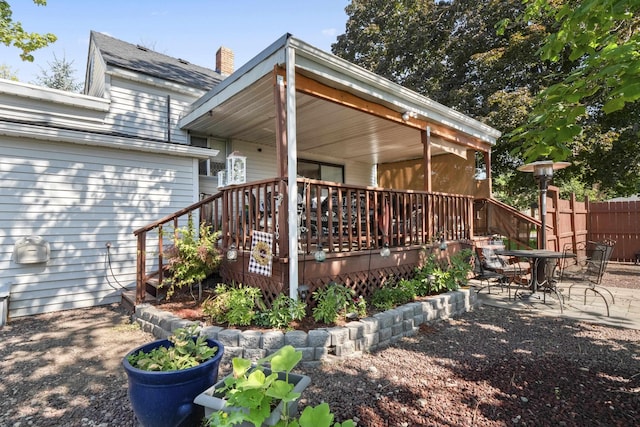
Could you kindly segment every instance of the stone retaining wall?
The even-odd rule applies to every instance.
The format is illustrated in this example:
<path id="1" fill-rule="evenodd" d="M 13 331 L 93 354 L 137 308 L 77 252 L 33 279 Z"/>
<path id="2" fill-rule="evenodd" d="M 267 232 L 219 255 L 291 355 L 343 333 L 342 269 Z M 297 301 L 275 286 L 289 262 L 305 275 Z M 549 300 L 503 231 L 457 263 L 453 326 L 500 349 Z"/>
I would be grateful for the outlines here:
<path id="1" fill-rule="evenodd" d="M 477 305 L 477 293 L 471 289 L 463 289 L 449 292 L 400 306 L 360 320 L 349 322 L 344 326 L 319 329 L 307 332 L 295 330 L 286 332 L 278 330 L 265 331 L 226 329 L 215 326 L 204 327 L 201 333 L 224 344 L 224 354 L 221 363 L 229 363 L 235 357 L 257 360 L 288 344 L 303 352 L 303 362 L 310 363 L 319 362 L 330 356 L 344 357 L 388 346 L 407 336 L 416 334 L 420 325 L 444 319 L 470 311 Z M 134 317 L 144 330 L 161 339 L 167 338 L 174 329 L 188 326 L 194 322 L 183 319 L 148 304 L 136 306 Z"/>

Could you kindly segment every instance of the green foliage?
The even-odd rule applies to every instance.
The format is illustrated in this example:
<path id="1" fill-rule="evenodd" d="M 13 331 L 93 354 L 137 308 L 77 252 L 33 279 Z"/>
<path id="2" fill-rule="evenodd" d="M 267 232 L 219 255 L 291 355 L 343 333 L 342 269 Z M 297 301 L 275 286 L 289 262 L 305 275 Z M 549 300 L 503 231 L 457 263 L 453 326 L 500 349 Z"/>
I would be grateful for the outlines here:
<path id="1" fill-rule="evenodd" d="M 167 296 L 170 297 L 176 289 L 202 282 L 205 279 L 217 269 L 222 259 L 221 255 L 217 247 L 217 242 L 219 238 L 219 232 L 213 232 L 211 227 L 203 222 L 200 226 L 199 233 L 196 233 L 192 217 L 189 215 L 187 226 L 177 230 L 177 238 L 175 238 L 173 247 L 165 252 L 168 257 L 168 266 L 170 274 L 163 282 L 163 286 L 168 286 Z"/>
<path id="2" fill-rule="evenodd" d="M 297 301 L 282 293 L 273 301 L 271 308 L 261 313 L 260 318 L 264 326 L 281 329 L 289 328 L 291 323 L 296 320 L 302 320 L 306 314 L 306 304 L 302 301 Z"/>
<path id="3" fill-rule="evenodd" d="M 316 306 L 313 310 L 313 318 L 317 321 L 330 324 L 335 323 L 340 316 L 344 316 L 349 312 L 354 311 L 353 298 L 356 292 L 343 285 L 332 283 L 324 288 L 319 289 L 312 294 L 312 299 L 316 302 Z"/>
<path id="4" fill-rule="evenodd" d="M 33 62 L 34 58 L 31 52 L 46 46 L 56 41 L 57 37 L 50 33 L 43 34 L 26 32 L 23 28 L 21 23 L 13 20 L 12 11 L 9 2 L 5 0 L 0 0 L 0 42 L 6 46 L 14 46 L 23 52 L 19 55 L 23 61 Z M 46 0 L 32 0 L 37 5 L 46 5 Z"/>
<path id="5" fill-rule="evenodd" d="M 266 358 L 259 360 L 254 368 L 250 360 L 239 358 L 232 359 L 233 374 L 225 379 L 223 388 L 218 391 L 227 401 L 226 406 L 242 409 L 237 411 L 226 412 L 220 411 L 213 413 L 207 420 L 209 427 L 225 427 L 235 425 L 246 421 L 258 427 L 270 416 L 272 408 L 276 406 L 281 400 L 286 405 L 299 399 L 301 393 L 293 392 L 294 384 L 289 383 L 289 374 L 302 358 L 302 353 L 288 344 Z M 341 423 L 332 424 L 334 416 L 329 410 L 329 406 L 325 403 L 314 407 L 306 407 L 299 419 L 286 416 L 287 410 L 283 411 L 282 417 L 275 426 L 284 427 L 356 427 L 352 420 Z M 267 375 L 264 370 L 268 363 L 270 367 L 271 373 Z M 284 373 L 285 380 L 278 379 L 280 373 Z"/>
<path id="6" fill-rule="evenodd" d="M 78 83 L 74 75 L 75 71 L 73 67 L 73 61 L 68 62 L 64 56 L 60 61 L 54 53 L 54 61 L 48 63 L 50 70 L 41 69 L 40 75 L 36 77 L 36 84 L 51 88 L 72 92 L 80 92 L 82 88 L 82 84 Z"/>
<path id="7" fill-rule="evenodd" d="M 516 140 L 522 142 L 524 155 L 528 161 L 546 157 L 553 160 L 564 160 L 573 154 L 572 143 L 583 130 L 583 126 L 591 117 L 599 113 L 608 114 L 621 110 L 640 99 L 640 33 L 637 29 L 640 22 L 640 3 L 636 0 L 586 0 L 579 2 L 552 2 L 548 0 L 532 0 L 528 4 L 521 21 L 532 23 L 548 20 L 555 21 L 555 30 L 547 35 L 540 50 L 540 58 L 555 64 L 566 57 L 574 65 L 555 82 L 538 94 L 534 108 L 525 125 L 516 129 L 513 134 Z"/>
<path id="8" fill-rule="evenodd" d="M 323 403 L 314 407 L 306 406 L 299 419 L 299 427 L 331 427 L 333 422 L 334 416 L 330 411 L 330 407 L 327 403 Z M 332 427 L 355 427 L 356 425 L 352 420 L 348 420 L 342 423 L 335 422 Z M 293 427 L 294 423 L 289 425 Z"/>
<path id="9" fill-rule="evenodd" d="M 471 263 L 473 252 L 471 249 L 463 249 L 451 255 L 450 260 L 449 272 L 450 272 L 453 284 L 448 286 L 448 290 L 456 290 L 459 286 L 463 286 L 467 284 L 469 275 L 473 267 Z"/>
<path id="10" fill-rule="evenodd" d="M 0 64 L 0 78 L 13 81 L 19 81 L 19 79 L 17 75 L 17 71 L 13 70 L 12 67 L 9 66 L 5 64 Z"/>
<path id="11" fill-rule="evenodd" d="M 431 294 L 434 290 L 432 284 L 435 278 L 435 271 L 440 268 L 435 255 L 432 253 L 427 255 L 422 266 L 414 268 L 414 278 L 416 293 L 417 296 L 426 296 Z"/>
<path id="12" fill-rule="evenodd" d="M 640 117 L 639 48 L 640 4 L 637 0 L 590 0 L 577 2 L 566 0 L 447 1 L 437 2 L 418 0 L 353 0 L 346 8 L 348 19 L 345 32 L 332 47 L 333 53 L 502 131 L 503 135 L 492 149 L 491 164 L 495 195 L 501 201 L 525 209 L 536 199 L 536 185 L 530 174 L 514 172 L 522 163 L 540 158 L 559 160 L 570 154 L 572 166 L 554 175 L 554 185 L 564 187 L 572 176 L 582 182 L 583 193 L 596 192 L 598 199 L 609 196 L 637 194 L 640 190 L 640 151 L 637 146 Z"/>
<path id="13" fill-rule="evenodd" d="M 373 306 L 381 310 L 387 310 L 399 305 L 413 301 L 417 295 L 416 289 L 418 285 L 417 280 L 409 280 L 403 279 L 397 282 L 391 278 L 380 288 L 374 292 L 371 298 L 371 302 Z"/>
<path id="14" fill-rule="evenodd" d="M 241 285 L 236 287 L 219 284 L 215 288 L 216 298 L 209 298 L 202 302 L 202 307 L 203 313 L 216 323 L 226 323 L 230 326 L 238 325 L 243 326 L 249 325 L 253 322 L 257 315 L 257 310 L 263 311 L 266 309 L 262 297 L 262 293 L 259 288 Z"/>
<path id="15" fill-rule="evenodd" d="M 127 360 L 133 367 L 147 371 L 173 371 L 187 369 L 198 365 L 205 361 L 210 359 L 217 354 L 218 347 L 209 347 L 205 336 L 198 336 L 197 326 L 193 325 L 187 328 L 180 328 L 175 330 L 169 340 L 173 345 L 169 347 L 157 347 L 148 352 L 140 351 L 134 354 L 128 356 Z"/>

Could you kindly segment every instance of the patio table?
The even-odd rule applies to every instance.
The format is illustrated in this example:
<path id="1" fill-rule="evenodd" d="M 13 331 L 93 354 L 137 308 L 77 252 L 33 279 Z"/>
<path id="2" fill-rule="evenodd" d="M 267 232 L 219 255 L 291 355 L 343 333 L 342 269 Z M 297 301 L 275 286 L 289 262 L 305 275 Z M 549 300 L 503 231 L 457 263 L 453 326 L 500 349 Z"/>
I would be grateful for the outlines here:
<path id="1" fill-rule="evenodd" d="M 529 259 L 532 267 L 531 270 L 531 275 L 530 288 L 535 295 L 539 286 L 544 285 L 547 281 L 545 274 L 546 263 L 551 259 L 571 258 L 576 257 L 576 254 L 569 252 L 559 252 L 550 250 L 534 249 L 519 249 L 515 250 L 496 250 L 495 253 L 499 255 L 510 256 Z"/>

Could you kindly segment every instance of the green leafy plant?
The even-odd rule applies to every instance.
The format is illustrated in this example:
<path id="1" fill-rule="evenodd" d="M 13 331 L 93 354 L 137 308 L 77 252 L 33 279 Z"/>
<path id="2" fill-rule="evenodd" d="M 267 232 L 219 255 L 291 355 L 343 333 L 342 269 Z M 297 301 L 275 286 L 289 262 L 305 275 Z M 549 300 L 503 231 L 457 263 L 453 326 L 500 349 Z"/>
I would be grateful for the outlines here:
<path id="1" fill-rule="evenodd" d="M 155 348 L 148 352 L 143 352 L 142 350 L 127 357 L 128 361 L 133 367 L 147 371 L 172 371 L 181 370 L 193 367 L 217 355 L 218 347 L 210 347 L 207 342 L 205 336 L 198 336 L 197 326 L 193 325 L 187 328 L 180 328 L 175 330 L 169 340 L 173 345 L 167 348 L 162 346 Z"/>
<path id="2" fill-rule="evenodd" d="M 200 226 L 199 230 L 196 234 L 192 216 L 189 214 L 187 225 L 176 230 L 173 246 L 165 251 L 169 274 L 163 282 L 163 286 L 168 286 L 167 297 L 169 297 L 174 293 L 176 288 L 180 288 L 202 282 L 205 279 L 217 269 L 221 261 L 222 257 L 216 243 L 219 239 L 219 232 L 214 232 L 210 226 L 203 222 Z"/>
<path id="3" fill-rule="evenodd" d="M 367 303 L 365 299 L 361 294 L 358 298 L 354 299 L 353 303 L 358 317 L 363 318 L 367 316 Z"/>
<path id="4" fill-rule="evenodd" d="M 450 257 L 450 263 L 449 270 L 453 283 L 448 283 L 448 290 L 456 290 L 459 286 L 467 284 L 469 275 L 473 267 L 471 263 L 471 260 L 473 253 L 471 249 L 464 249 L 457 252 Z"/>
<path id="5" fill-rule="evenodd" d="M 319 289 L 312 294 L 312 299 L 316 301 L 316 306 L 313 310 L 313 318 L 317 321 L 330 324 L 335 323 L 340 316 L 344 316 L 349 312 L 355 311 L 353 300 L 355 291 L 343 285 L 332 283 L 324 288 Z"/>
<path id="6" fill-rule="evenodd" d="M 410 280 L 402 279 L 399 281 L 389 280 L 383 287 L 376 290 L 372 296 L 371 301 L 373 306 L 382 310 L 388 310 L 398 305 L 407 303 L 413 301 L 416 296 L 416 280 Z"/>
<path id="7" fill-rule="evenodd" d="M 422 266 L 418 267 L 414 270 L 414 279 L 416 282 L 416 294 L 419 296 L 426 296 L 435 291 L 434 287 L 435 281 L 435 271 L 440 268 L 440 266 L 436 259 L 435 254 L 428 254 L 426 257 Z"/>
<path id="8" fill-rule="evenodd" d="M 281 329 L 288 328 L 293 321 L 298 320 L 302 320 L 306 314 L 306 304 L 302 301 L 297 301 L 282 293 L 273 301 L 271 308 L 261 313 L 260 317 L 262 325 L 269 327 Z"/>
<path id="9" fill-rule="evenodd" d="M 228 286 L 224 284 L 217 284 L 215 291 L 216 294 L 215 298 L 209 298 L 202 303 L 202 307 L 203 313 L 217 323 L 226 323 L 231 326 L 237 325 L 244 326 L 249 325 L 253 322 L 257 315 L 257 310 L 265 311 L 266 308 L 262 299 L 262 293 L 260 289 L 255 287 L 241 285 L 237 287 Z"/>
<path id="10" fill-rule="evenodd" d="M 455 285 L 451 272 L 446 269 L 441 267 L 437 267 L 433 272 L 433 281 L 431 285 L 432 289 L 434 293 L 439 293 L 443 292 L 447 290 L 451 287 Z"/>
<path id="11" fill-rule="evenodd" d="M 224 387 L 218 391 L 227 401 L 225 406 L 239 409 L 230 412 L 218 411 L 211 414 L 207 421 L 210 427 L 223 427 L 232 426 L 247 421 L 258 427 L 270 416 L 272 408 L 281 401 L 286 405 L 300 398 L 300 393 L 294 392 L 294 385 L 289 382 L 289 375 L 292 370 L 302 359 L 302 353 L 288 344 L 266 358 L 258 360 L 254 368 L 250 360 L 239 358 L 232 359 L 233 374 L 224 380 Z M 281 418 L 275 426 L 306 427 L 331 427 L 334 415 L 330 413 L 329 407 L 326 403 L 313 407 L 306 407 L 299 419 L 288 417 L 286 409 L 282 412 Z M 355 427 L 354 421 L 349 420 L 342 423 L 334 423 L 333 427 Z M 271 365 L 269 371 L 264 371 L 267 364 Z M 284 373 L 284 380 L 280 379 L 280 373 Z"/>

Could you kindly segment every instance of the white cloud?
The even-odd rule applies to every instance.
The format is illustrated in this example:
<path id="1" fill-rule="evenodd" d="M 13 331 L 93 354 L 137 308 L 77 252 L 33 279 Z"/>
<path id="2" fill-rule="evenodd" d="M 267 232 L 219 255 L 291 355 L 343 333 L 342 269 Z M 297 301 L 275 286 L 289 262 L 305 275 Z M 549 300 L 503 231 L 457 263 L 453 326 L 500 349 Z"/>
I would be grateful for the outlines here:
<path id="1" fill-rule="evenodd" d="M 337 29 L 333 28 L 328 28 L 330 29 L 323 29 L 321 32 L 323 36 L 331 37 L 335 37 L 337 34 Z"/>

